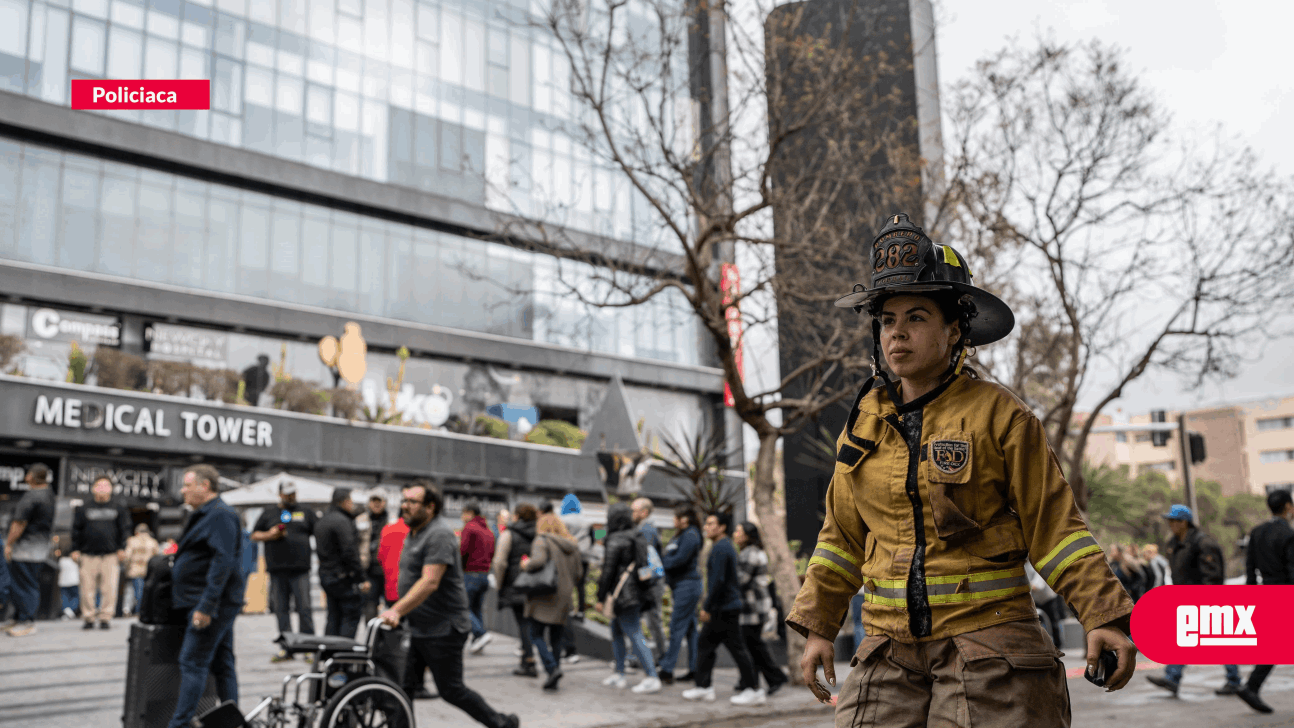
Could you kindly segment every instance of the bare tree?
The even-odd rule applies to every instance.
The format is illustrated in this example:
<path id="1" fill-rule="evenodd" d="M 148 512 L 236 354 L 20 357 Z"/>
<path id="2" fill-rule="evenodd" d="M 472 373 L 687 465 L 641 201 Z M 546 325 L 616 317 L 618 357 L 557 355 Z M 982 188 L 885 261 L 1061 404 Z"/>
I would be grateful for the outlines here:
<path id="1" fill-rule="evenodd" d="M 1242 351 L 1276 333 L 1294 295 L 1291 183 L 1266 170 L 1251 150 L 1234 150 L 1223 140 L 1191 146 L 1174 139 L 1169 120 L 1140 81 L 1123 66 L 1121 51 L 1095 43 L 1062 45 L 1043 39 L 1033 48 L 1014 46 L 980 63 L 972 77 L 957 85 L 950 105 L 953 134 L 950 187 L 959 205 L 958 233 L 1014 255 L 1009 292 L 1021 315 L 1019 331 L 1007 348 L 998 350 L 991 369 L 1041 413 L 1054 449 L 1063 457 L 1079 505 L 1086 506 L 1083 458 L 1088 435 L 1100 412 L 1147 372 L 1176 373 L 1197 387 L 1208 378 L 1234 376 Z M 1081 397 L 1096 398 L 1092 412 L 1078 424 L 1074 412 Z"/>
<path id="2" fill-rule="evenodd" d="M 921 216 L 921 161 L 915 149 L 915 123 L 894 78 L 910 64 L 910 48 L 869 39 L 869 30 L 894 19 L 850 3 L 836 15 L 807 22 L 804 4 L 781 7 L 749 5 L 734 19 L 729 4 L 664 0 L 553 0 L 543 31 L 558 42 L 562 76 L 568 76 L 572 123 L 554 132 L 568 135 L 615 189 L 606 194 L 633 200 L 633 245 L 591 251 L 543 221 L 563 220 L 562 205 L 551 200 L 530 210 L 530 222 L 505 228 L 504 234 L 528 239 L 560 260 L 546 285 L 556 288 L 564 305 L 573 301 L 597 313 L 666 301 L 681 318 L 698 322 L 702 338 L 722 368 L 736 414 L 759 436 L 752 493 L 778 591 L 789 602 L 801 586 L 786 536 L 784 499 L 775 482 L 777 442 L 848 396 L 870 375 L 870 332 L 854 314 L 831 305 L 861 279 L 875 226 L 896 210 Z M 737 321 L 744 332 L 775 327 L 805 358 L 768 386 L 748 386 L 741 369 L 742 337 L 734 335 Z M 740 258 L 741 289 L 724 283 L 728 266 Z M 796 661 L 804 640 L 793 634 L 789 659 Z"/>

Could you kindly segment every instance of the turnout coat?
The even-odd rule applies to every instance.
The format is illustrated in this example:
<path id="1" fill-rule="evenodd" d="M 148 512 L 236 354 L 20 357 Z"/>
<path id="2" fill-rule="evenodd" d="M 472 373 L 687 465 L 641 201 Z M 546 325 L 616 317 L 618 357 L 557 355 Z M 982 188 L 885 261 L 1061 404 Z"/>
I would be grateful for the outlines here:
<path id="1" fill-rule="evenodd" d="M 786 622 L 806 637 L 811 630 L 833 641 L 845 618 L 851 597 L 864 590 L 863 620 L 868 636 L 885 635 L 898 642 L 913 643 L 947 638 L 1007 622 L 1037 619 L 1024 566 L 1026 560 L 1073 607 L 1086 631 L 1112 623 L 1128 632 L 1133 603 L 1110 569 L 1100 548 L 1081 516 L 1039 419 L 1004 387 L 960 374 L 912 402 L 896 407 L 884 388 L 862 389 L 839 440 L 835 472 L 825 499 L 825 520 L 802 587 Z"/>

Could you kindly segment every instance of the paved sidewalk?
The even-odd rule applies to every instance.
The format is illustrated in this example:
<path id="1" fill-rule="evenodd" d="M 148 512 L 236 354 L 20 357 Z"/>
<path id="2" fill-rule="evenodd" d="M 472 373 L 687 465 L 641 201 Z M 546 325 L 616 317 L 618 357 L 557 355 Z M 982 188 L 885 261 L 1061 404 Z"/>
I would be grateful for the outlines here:
<path id="1" fill-rule="evenodd" d="M 716 669 L 714 680 L 719 699 L 712 703 L 684 702 L 680 694 L 689 684 L 677 684 L 654 695 L 637 695 L 628 690 L 605 688 L 599 683 L 612 671 L 609 663 L 586 658 L 577 664 L 564 666 L 565 676 L 556 695 L 541 691 L 542 680 L 511 676 L 519 660 L 513 654 L 517 641 L 498 634 L 482 655 L 465 656 L 466 682 L 500 711 L 518 713 L 525 728 L 607 728 L 614 726 L 657 728 L 694 725 L 732 716 L 821 713 L 823 725 L 830 725 L 830 708 L 818 706 L 806 690 L 787 687 L 763 706 L 739 708 L 727 702 L 738 677 L 735 669 Z M 0 726 L 31 728 L 118 728 L 121 723 L 129 626 L 133 619 L 116 619 L 111 630 L 82 631 L 79 622 L 40 622 L 37 635 L 25 638 L 0 638 Z M 277 647 L 270 641 L 278 634 L 273 617 L 266 615 L 244 615 L 237 620 L 235 639 L 240 681 L 240 706 L 247 711 L 264 695 L 278 692 L 283 676 L 304 671 L 305 662 L 269 663 Z M 478 725 L 463 713 L 439 700 L 417 702 L 417 724 L 442 728 L 470 728 Z M 640 673 L 630 675 L 631 686 L 642 678 Z"/>

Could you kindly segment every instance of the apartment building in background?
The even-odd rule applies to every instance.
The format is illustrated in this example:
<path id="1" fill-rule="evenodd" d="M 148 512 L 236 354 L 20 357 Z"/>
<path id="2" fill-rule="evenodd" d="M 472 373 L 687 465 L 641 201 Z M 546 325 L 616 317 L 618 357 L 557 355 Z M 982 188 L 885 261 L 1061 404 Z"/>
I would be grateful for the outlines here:
<path id="1" fill-rule="evenodd" d="M 1237 401 L 1185 412 L 1187 430 L 1203 434 L 1208 459 L 1192 466 L 1192 477 L 1219 482 L 1225 495 L 1246 492 L 1262 495 L 1273 490 L 1294 488 L 1294 395 L 1274 396 Z M 1093 463 L 1129 466 L 1134 476 L 1148 469 L 1163 471 L 1171 481 L 1181 483 L 1182 453 L 1176 429 L 1157 440 L 1155 436 L 1154 412 L 1130 417 L 1121 423 L 1108 416 L 1102 416 L 1093 430 L 1087 446 L 1088 459 Z M 1178 411 L 1163 412 L 1163 420 L 1170 424 L 1176 423 Z"/>

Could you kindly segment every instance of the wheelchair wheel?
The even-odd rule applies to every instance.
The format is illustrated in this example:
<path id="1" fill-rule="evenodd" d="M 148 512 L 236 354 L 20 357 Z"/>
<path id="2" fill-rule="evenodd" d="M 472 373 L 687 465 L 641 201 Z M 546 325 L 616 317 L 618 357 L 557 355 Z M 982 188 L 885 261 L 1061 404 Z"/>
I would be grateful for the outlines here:
<path id="1" fill-rule="evenodd" d="M 325 707 L 319 726 L 323 728 L 415 728 L 414 712 L 412 705 L 398 686 L 389 680 L 375 677 L 366 677 L 347 684 L 334 694 Z"/>

